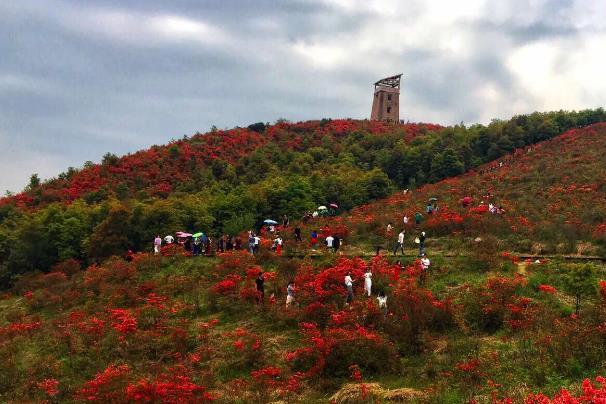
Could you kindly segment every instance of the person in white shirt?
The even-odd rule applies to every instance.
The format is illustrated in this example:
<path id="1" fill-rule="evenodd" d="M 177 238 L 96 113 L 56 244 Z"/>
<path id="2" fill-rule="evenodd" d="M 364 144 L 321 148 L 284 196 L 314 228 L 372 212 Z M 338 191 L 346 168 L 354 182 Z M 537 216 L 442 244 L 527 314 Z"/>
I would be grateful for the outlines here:
<path id="1" fill-rule="evenodd" d="M 423 271 L 427 271 L 429 268 L 431 264 L 430 260 L 429 259 L 425 254 L 421 259 L 421 263 Z"/>
<path id="2" fill-rule="evenodd" d="M 287 308 L 295 303 L 295 289 L 294 282 L 290 281 L 287 286 L 287 293 L 286 306 Z"/>
<path id="3" fill-rule="evenodd" d="M 327 248 L 330 249 L 334 248 L 333 247 L 334 236 L 333 238 L 333 236 L 329 235 L 325 240 Z"/>
<path id="4" fill-rule="evenodd" d="M 278 235 L 274 241 L 274 249 L 275 247 L 276 254 L 281 255 L 282 245 L 283 245 L 283 241 L 280 235 Z"/>
<path id="5" fill-rule="evenodd" d="M 403 228 L 402 230 L 398 235 L 398 237 L 397 242 L 393 251 L 393 255 L 395 256 L 399 248 L 401 251 L 402 255 L 404 255 L 404 250 L 403 248 L 405 236 L 405 231 Z"/>
<path id="6" fill-rule="evenodd" d="M 164 240 L 166 244 L 173 244 L 174 242 L 174 237 L 172 235 L 168 235 L 164 237 Z"/>
<path id="7" fill-rule="evenodd" d="M 409 219 L 407 215 L 405 214 L 403 218 L 403 223 L 405 226 L 409 223 Z"/>
<path id="8" fill-rule="evenodd" d="M 346 304 L 348 305 L 352 302 L 353 298 L 353 280 L 350 272 L 347 272 L 347 273 L 344 280 L 347 291 L 347 295 Z"/>
<path id="9" fill-rule="evenodd" d="M 386 309 L 387 307 L 386 303 L 387 301 L 387 297 L 383 291 L 380 291 L 377 298 L 379 304 L 379 308 L 383 308 Z"/>
<path id="10" fill-rule="evenodd" d="M 159 235 L 156 235 L 156 236 L 154 240 L 154 254 L 156 255 L 160 253 L 161 243 L 162 245 L 162 240 Z"/>
<path id="11" fill-rule="evenodd" d="M 256 252 L 260 251 L 259 250 L 261 239 L 258 235 L 255 235 L 254 238 L 254 251 Z"/>
<path id="12" fill-rule="evenodd" d="M 372 282 L 372 274 L 371 269 L 367 269 L 366 273 L 364 274 L 365 282 L 364 289 L 367 294 L 370 298 L 371 294 Z"/>

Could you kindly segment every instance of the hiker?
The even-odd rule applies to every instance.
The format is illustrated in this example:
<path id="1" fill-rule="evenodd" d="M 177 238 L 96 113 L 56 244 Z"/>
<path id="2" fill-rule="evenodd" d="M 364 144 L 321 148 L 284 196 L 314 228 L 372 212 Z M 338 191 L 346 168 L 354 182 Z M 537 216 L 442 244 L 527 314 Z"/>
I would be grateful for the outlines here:
<path id="1" fill-rule="evenodd" d="M 335 236 L 333 242 L 333 248 L 335 253 L 337 253 L 341 245 L 341 239 L 337 236 Z"/>
<path id="2" fill-rule="evenodd" d="M 284 228 L 287 228 L 289 224 L 289 219 L 287 215 L 285 214 L 284 213 L 282 220 L 282 224 Z"/>
<path id="3" fill-rule="evenodd" d="M 249 252 L 254 255 L 255 238 L 253 233 L 251 232 L 249 232 L 248 247 L 249 245 Z"/>
<path id="4" fill-rule="evenodd" d="M 226 250 L 229 251 L 233 250 L 234 248 L 233 242 L 233 238 L 231 235 L 227 235 L 226 240 Z"/>
<path id="5" fill-rule="evenodd" d="M 386 314 L 387 307 L 386 303 L 387 301 L 387 297 L 382 289 L 378 294 L 377 299 L 378 300 L 379 308 L 383 308 L 385 311 Z"/>
<path id="6" fill-rule="evenodd" d="M 234 245 L 234 249 L 236 250 L 240 250 L 242 245 L 242 241 L 240 237 L 238 235 L 235 239 Z"/>
<path id="7" fill-rule="evenodd" d="M 423 215 L 419 212 L 418 211 L 415 215 L 415 224 L 416 226 L 420 225 L 421 221 L 422 221 Z"/>
<path id="8" fill-rule="evenodd" d="M 346 305 L 349 305 L 353 300 L 353 280 L 350 272 L 347 272 L 347 273 L 344 279 L 345 284 L 347 291 Z"/>
<path id="9" fill-rule="evenodd" d="M 225 236 L 223 236 L 219 238 L 218 244 L 218 248 L 219 252 L 223 253 L 225 250 Z"/>
<path id="10" fill-rule="evenodd" d="M 422 259 L 421 257 L 421 264 L 423 271 L 427 271 L 429 268 L 431 264 L 430 260 L 429 259 L 426 255 L 423 255 Z"/>
<path id="11" fill-rule="evenodd" d="M 332 250 L 334 245 L 334 237 L 330 235 L 327 238 L 326 236 L 325 242 L 327 249 Z"/>
<path id="12" fill-rule="evenodd" d="M 276 254 L 279 255 L 281 255 L 283 241 L 280 235 L 278 235 L 274 241 Z"/>
<path id="13" fill-rule="evenodd" d="M 204 254 L 207 256 L 211 256 L 212 242 L 211 238 L 204 235 L 203 236 L 205 239 L 205 243 L 203 244 L 205 248 L 204 250 Z"/>
<path id="14" fill-rule="evenodd" d="M 297 227 L 294 229 L 295 241 L 300 242 L 302 242 L 301 234 L 301 230 L 300 227 Z"/>
<path id="15" fill-rule="evenodd" d="M 393 230 L 393 226 L 391 222 L 389 222 L 387 226 L 386 231 L 387 236 L 391 236 L 391 234 Z"/>
<path id="16" fill-rule="evenodd" d="M 420 236 L 418 237 L 419 243 L 419 256 L 423 256 L 425 253 L 425 244 L 426 234 L 425 232 L 421 232 Z"/>
<path id="17" fill-rule="evenodd" d="M 209 238 L 208 237 L 206 234 L 202 234 L 199 238 L 199 242 L 198 255 L 206 254 L 207 246 Z"/>
<path id="18" fill-rule="evenodd" d="M 153 245 L 154 245 L 154 255 L 158 255 L 160 253 L 161 243 L 162 245 L 162 240 L 159 235 L 156 235 Z"/>
<path id="19" fill-rule="evenodd" d="M 186 252 L 192 252 L 193 254 L 192 236 L 188 237 L 183 241 L 183 246 Z"/>
<path id="20" fill-rule="evenodd" d="M 409 221 L 409 219 L 407 215 L 405 214 L 404 213 L 403 221 L 403 225 L 406 227 L 408 225 Z"/>
<path id="21" fill-rule="evenodd" d="M 293 281 L 289 281 L 287 287 L 287 291 L 286 306 L 287 308 L 295 303 L 295 286 Z"/>
<path id="22" fill-rule="evenodd" d="M 257 294 L 257 304 L 261 303 L 262 304 L 264 300 L 264 280 L 263 273 L 264 272 L 260 271 L 255 281 L 255 285 Z"/>
<path id="23" fill-rule="evenodd" d="M 311 233 L 311 242 L 312 248 L 315 248 L 318 241 L 318 234 L 316 230 L 313 230 Z"/>
<path id="24" fill-rule="evenodd" d="M 255 235 L 254 238 L 254 252 L 257 253 L 259 252 L 260 245 L 261 239 L 258 235 Z"/>
<path id="25" fill-rule="evenodd" d="M 365 281 L 364 285 L 364 289 L 368 296 L 369 297 L 371 296 L 372 280 L 372 272 L 370 268 L 369 267 L 364 275 Z"/>
<path id="26" fill-rule="evenodd" d="M 404 254 L 404 245 L 405 231 L 406 230 L 402 229 L 398 236 L 397 242 L 393 251 L 393 255 L 395 256 L 399 248 L 401 251 L 403 256 Z"/>
<path id="27" fill-rule="evenodd" d="M 130 249 L 129 248 L 125 256 L 125 260 L 128 262 L 132 262 L 134 259 L 134 254 L 132 250 Z"/>
<path id="28" fill-rule="evenodd" d="M 173 236 L 169 234 L 170 235 L 165 236 L 164 238 L 164 242 L 167 244 L 173 244 L 174 242 L 174 238 Z"/>
<path id="29" fill-rule="evenodd" d="M 433 212 L 433 205 L 430 203 L 428 203 L 426 209 L 427 212 L 430 216 Z"/>
<path id="30" fill-rule="evenodd" d="M 201 236 L 198 237 L 194 238 L 193 237 L 193 241 L 192 252 L 194 256 L 196 256 L 200 255 L 201 251 L 202 242 L 201 240 Z"/>

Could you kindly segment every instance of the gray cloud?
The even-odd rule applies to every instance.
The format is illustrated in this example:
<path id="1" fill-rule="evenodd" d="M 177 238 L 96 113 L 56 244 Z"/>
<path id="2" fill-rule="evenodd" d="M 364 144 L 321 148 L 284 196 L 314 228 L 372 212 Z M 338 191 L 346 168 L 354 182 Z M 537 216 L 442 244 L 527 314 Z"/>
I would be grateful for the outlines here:
<path id="1" fill-rule="evenodd" d="M 70 166 L 80 166 L 86 160 L 99 161 L 104 152 L 127 153 L 215 126 L 228 127 L 281 118 L 300 120 L 333 117 L 367 118 L 370 110 L 372 83 L 385 75 L 404 72 L 401 106 L 403 119 L 444 123 L 481 122 L 536 110 L 603 106 L 606 96 L 606 84 L 599 83 L 606 64 L 603 49 L 606 40 L 605 7 L 600 1 L 566 0 L 547 1 L 513 0 L 501 2 L 474 0 L 464 2 L 409 0 L 257 0 L 166 1 L 154 0 L 24 0 L 0 4 L 0 189 L 20 190 L 34 171 L 48 179 Z"/>

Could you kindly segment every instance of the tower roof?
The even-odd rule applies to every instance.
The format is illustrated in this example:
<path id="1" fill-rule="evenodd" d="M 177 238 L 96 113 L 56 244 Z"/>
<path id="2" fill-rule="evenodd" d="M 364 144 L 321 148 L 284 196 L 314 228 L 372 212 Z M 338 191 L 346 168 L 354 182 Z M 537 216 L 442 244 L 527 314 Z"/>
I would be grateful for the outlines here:
<path id="1" fill-rule="evenodd" d="M 376 82 L 375 83 L 375 90 L 377 87 L 381 87 L 400 88 L 400 82 L 402 74 L 398 74 L 390 77 L 384 78 Z"/>

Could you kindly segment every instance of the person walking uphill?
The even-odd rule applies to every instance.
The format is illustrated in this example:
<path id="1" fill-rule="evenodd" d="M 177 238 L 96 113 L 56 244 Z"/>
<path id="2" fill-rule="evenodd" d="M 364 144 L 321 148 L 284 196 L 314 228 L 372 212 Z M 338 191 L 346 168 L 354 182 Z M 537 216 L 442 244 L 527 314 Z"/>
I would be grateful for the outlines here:
<path id="1" fill-rule="evenodd" d="M 295 241 L 298 242 L 302 242 L 301 231 L 300 227 L 296 227 L 294 230 Z"/>
<path id="2" fill-rule="evenodd" d="M 349 305 L 353 300 L 353 280 L 351 277 L 351 273 L 349 272 L 348 271 L 344 279 L 345 284 L 347 291 L 346 305 Z"/>
<path id="3" fill-rule="evenodd" d="M 403 228 L 400 233 L 398 235 L 397 242 L 393 251 L 393 255 L 395 256 L 399 248 L 401 251 L 402 255 L 404 255 L 404 250 L 403 245 L 404 247 L 405 230 Z"/>
<path id="4" fill-rule="evenodd" d="M 259 273 L 255 281 L 255 285 L 257 294 L 257 303 L 263 304 L 264 300 L 264 281 L 263 272 L 259 272 Z"/>
<path id="5" fill-rule="evenodd" d="M 418 237 L 419 243 L 419 257 L 423 256 L 425 253 L 425 246 L 426 234 L 425 232 L 421 232 L 420 236 Z"/>
<path id="6" fill-rule="evenodd" d="M 255 238 L 253 233 L 251 232 L 250 231 L 248 242 L 249 252 L 254 255 L 255 251 L 254 252 L 255 242 Z"/>
<path id="7" fill-rule="evenodd" d="M 325 240 L 326 246 L 328 250 L 332 250 L 334 246 L 334 237 L 330 235 L 328 236 L 327 236 Z"/>
<path id="8" fill-rule="evenodd" d="M 159 235 L 156 235 L 155 239 L 154 240 L 154 255 L 158 255 L 160 253 L 161 243 L 162 245 L 162 240 Z"/>
<path id="9" fill-rule="evenodd" d="M 423 218 L 423 215 L 419 212 L 418 211 L 415 215 L 415 224 L 416 226 L 420 225 L 421 222 Z"/>
<path id="10" fill-rule="evenodd" d="M 294 282 L 290 280 L 287 286 L 287 293 L 286 306 L 287 308 L 295 303 L 295 291 Z"/>
<path id="11" fill-rule="evenodd" d="M 364 275 L 365 280 L 364 289 L 368 296 L 369 297 L 371 296 L 372 282 L 372 272 L 370 268 L 369 268 Z"/>
<path id="12" fill-rule="evenodd" d="M 311 244 L 312 248 L 315 248 L 318 242 L 318 234 L 316 230 L 313 230 L 311 233 Z"/>

